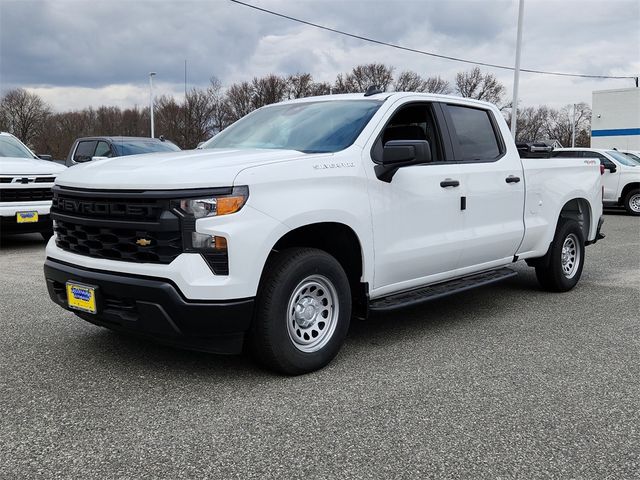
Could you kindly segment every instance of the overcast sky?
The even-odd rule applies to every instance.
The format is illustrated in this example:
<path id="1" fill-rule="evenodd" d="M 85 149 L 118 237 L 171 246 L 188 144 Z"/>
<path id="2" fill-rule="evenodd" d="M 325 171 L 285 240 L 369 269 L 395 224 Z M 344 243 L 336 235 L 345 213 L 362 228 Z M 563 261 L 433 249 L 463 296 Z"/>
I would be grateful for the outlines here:
<path id="1" fill-rule="evenodd" d="M 184 95 L 184 62 L 186 58 L 188 87 L 204 86 L 214 74 L 226 85 L 269 73 L 311 72 L 317 81 L 333 81 L 337 75 L 360 63 L 381 62 L 394 66 L 396 73 L 409 68 L 425 76 L 440 75 L 451 81 L 457 72 L 472 66 L 402 51 L 349 38 L 278 18 L 223 0 L 195 1 L 167 0 L 0 0 L 0 92 L 20 86 L 40 94 L 56 111 L 103 105 L 131 106 L 148 104 L 148 72 L 156 71 L 157 92 Z M 408 47 L 491 63 L 514 64 L 517 15 L 517 1 L 405 0 L 368 1 L 352 0 L 245 0 L 256 5 L 316 23 Z M 640 75 L 640 4 L 639 0 L 561 1 L 525 0 L 522 68 L 605 75 Z M 522 73 L 520 91 L 522 105 L 548 104 L 555 106 L 590 100 L 592 90 L 634 87 L 633 80 L 602 80 L 567 78 Z M 511 96 L 513 72 L 492 70 L 505 85 Z"/>

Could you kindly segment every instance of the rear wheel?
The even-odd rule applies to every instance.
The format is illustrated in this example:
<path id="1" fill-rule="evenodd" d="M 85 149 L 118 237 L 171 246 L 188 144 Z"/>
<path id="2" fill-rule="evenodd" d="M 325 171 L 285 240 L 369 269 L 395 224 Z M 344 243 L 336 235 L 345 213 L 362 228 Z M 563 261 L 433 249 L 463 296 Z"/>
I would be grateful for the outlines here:
<path id="1" fill-rule="evenodd" d="M 624 206 L 627 212 L 632 215 L 636 216 L 640 216 L 640 189 L 636 189 L 628 192 L 624 200 Z"/>
<path id="2" fill-rule="evenodd" d="M 575 220 L 561 218 L 548 254 L 548 261 L 536 266 L 536 275 L 539 282 L 544 289 L 557 292 L 563 292 L 571 289 L 579 282 L 584 263 L 584 239 L 582 231 L 579 225 Z"/>
<path id="3" fill-rule="evenodd" d="M 274 254 L 268 262 L 259 288 L 254 319 L 250 333 L 250 347 L 255 357 L 264 365 L 281 373 L 292 375 L 302 374 L 322 368 L 336 356 L 343 343 L 349 326 L 351 314 L 351 295 L 349 282 L 343 268 L 335 258 L 321 250 L 309 248 L 292 248 Z"/>

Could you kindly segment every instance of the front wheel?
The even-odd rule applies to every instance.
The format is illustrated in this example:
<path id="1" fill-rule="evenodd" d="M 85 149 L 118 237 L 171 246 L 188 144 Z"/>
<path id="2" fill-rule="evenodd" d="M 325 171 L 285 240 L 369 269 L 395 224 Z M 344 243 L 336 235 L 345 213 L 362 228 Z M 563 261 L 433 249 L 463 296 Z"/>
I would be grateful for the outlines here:
<path id="1" fill-rule="evenodd" d="M 636 189 L 628 192 L 624 199 L 624 206 L 627 212 L 632 215 L 636 216 L 640 216 L 640 189 Z"/>
<path id="2" fill-rule="evenodd" d="M 309 248 L 291 248 L 274 254 L 267 263 L 259 289 L 253 323 L 249 336 L 250 346 L 255 357 L 266 366 L 281 373 L 292 375 L 302 374 L 322 368 L 336 356 L 343 343 L 348 330 L 351 314 L 351 294 L 348 278 L 339 262 L 329 254 L 321 250 Z"/>
<path id="3" fill-rule="evenodd" d="M 548 261 L 535 267 L 536 275 L 539 282 L 543 288 L 550 291 L 561 292 L 571 290 L 579 281 L 584 265 L 584 236 L 578 223 L 574 220 L 561 218 L 548 253 Z"/>

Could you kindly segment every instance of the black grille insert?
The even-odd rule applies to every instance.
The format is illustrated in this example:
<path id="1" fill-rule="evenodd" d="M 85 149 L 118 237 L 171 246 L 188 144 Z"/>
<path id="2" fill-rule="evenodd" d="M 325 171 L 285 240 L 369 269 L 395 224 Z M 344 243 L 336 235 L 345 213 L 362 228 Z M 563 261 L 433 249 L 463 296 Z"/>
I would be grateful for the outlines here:
<path id="1" fill-rule="evenodd" d="M 51 200 L 53 196 L 51 188 L 2 188 L 0 191 L 0 201 L 5 202 L 32 201 L 42 201 Z"/>
<path id="2" fill-rule="evenodd" d="M 182 241 L 182 235 L 179 230 L 171 231 L 142 231 L 138 229 L 124 228 L 114 228 L 110 226 L 94 226 L 56 219 L 54 228 L 57 235 L 56 242 L 58 247 L 71 252 L 92 257 L 135 262 L 164 263 L 169 263 L 183 252 Z"/>

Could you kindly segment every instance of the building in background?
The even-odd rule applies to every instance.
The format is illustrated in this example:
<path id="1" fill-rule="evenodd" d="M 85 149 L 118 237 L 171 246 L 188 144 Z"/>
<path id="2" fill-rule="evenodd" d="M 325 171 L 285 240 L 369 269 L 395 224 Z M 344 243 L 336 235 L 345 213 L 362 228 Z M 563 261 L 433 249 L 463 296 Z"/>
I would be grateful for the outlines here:
<path id="1" fill-rule="evenodd" d="M 592 101 L 591 148 L 616 148 L 624 150 L 640 150 L 640 88 L 628 88 L 624 89 L 593 91 Z"/>

